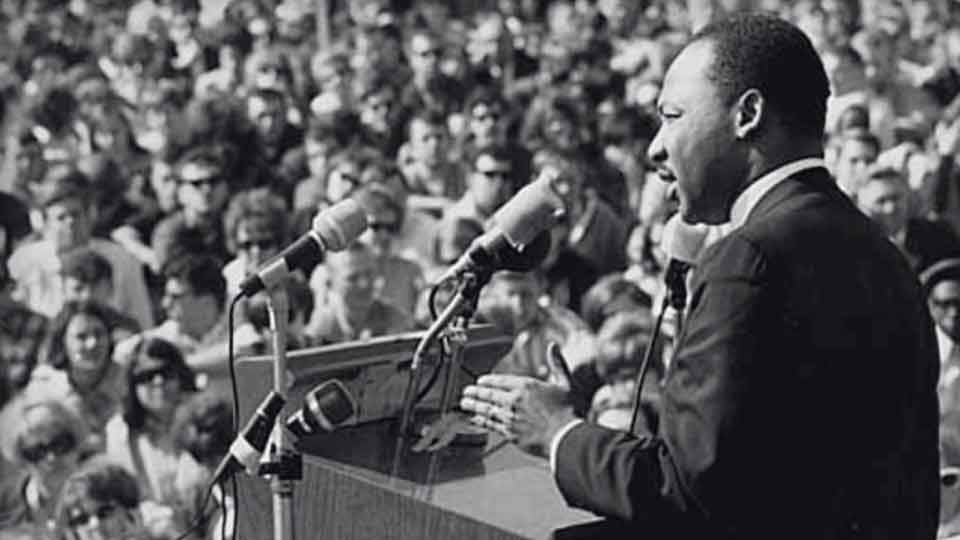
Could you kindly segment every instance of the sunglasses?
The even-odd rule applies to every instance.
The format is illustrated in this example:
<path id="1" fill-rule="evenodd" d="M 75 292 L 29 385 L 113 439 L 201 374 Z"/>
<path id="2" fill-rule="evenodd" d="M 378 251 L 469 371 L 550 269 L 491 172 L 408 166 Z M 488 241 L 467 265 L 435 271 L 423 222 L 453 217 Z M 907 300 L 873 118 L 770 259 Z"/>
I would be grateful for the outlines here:
<path id="1" fill-rule="evenodd" d="M 393 222 L 368 222 L 368 228 L 374 231 L 382 231 L 387 232 L 394 233 L 398 232 L 400 228 L 398 223 Z"/>
<path id="2" fill-rule="evenodd" d="M 438 48 L 434 49 L 428 49 L 420 51 L 413 51 L 416 56 L 427 58 L 428 57 L 440 57 L 442 54 L 442 50 Z"/>
<path id="3" fill-rule="evenodd" d="M 206 178 L 191 179 L 189 180 L 181 178 L 178 179 L 179 183 L 183 185 L 188 185 L 194 188 L 199 189 L 205 186 L 211 186 L 219 181 L 219 177 L 210 177 Z"/>
<path id="4" fill-rule="evenodd" d="M 255 246 L 259 248 L 262 251 L 268 250 L 276 247 L 276 242 L 272 239 L 261 239 L 259 240 L 250 240 L 238 243 L 237 246 L 239 250 L 250 251 Z"/>
<path id="5" fill-rule="evenodd" d="M 121 509 L 117 506 L 112 504 L 102 504 L 94 511 L 89 513 L 77 508 L 71 511 L 67 520 L 67 525 L 72 528 L 80 528 L 88 525 L 94 516 L 100 522 L 104 521 L 114 516 Z"/>
<path id="6" fill-rule="evenodd" d="M 500 119 L 500 114 L 494 113 L 486 113 L 482 114 L 478 114 L 472 116 L 474 120 L 480 122 L 488 120 L 495 122 Z"/>
<path id="7" fill-rule="evenodd" d="M 143 371 L 138 373 L 134 373 L 131 378 L 132 382 L 136 385 L 153 383 L 157 380 L 157 384 L 163 384 L 170 380 L 176 380 L 177 378 L 172 369 L 164 367 L 165 368 L 157 368 Z"/>
<path id="8" fill-rule="evenodd" d="M 54 437 L 50 440 L 46 442 L 20 445 L 20 453 L 24 460 L 31 464 L 40 462 L 48 456 L 53 455 L 57 457 L 61 457 L 74 450 L 77 446 L 77 442 L 76 438 L 72 433 L 64 432 Z"/>

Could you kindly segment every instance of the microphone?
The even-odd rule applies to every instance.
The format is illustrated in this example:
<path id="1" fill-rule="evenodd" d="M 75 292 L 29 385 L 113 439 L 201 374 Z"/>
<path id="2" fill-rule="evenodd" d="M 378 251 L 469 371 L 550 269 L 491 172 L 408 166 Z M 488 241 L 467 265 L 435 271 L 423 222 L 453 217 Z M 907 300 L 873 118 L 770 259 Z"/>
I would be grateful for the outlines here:
<path id="1" fill-rule="evenodd" d="M 276 419 L 286 402 L 285 398 L 275 391 L 271 391 L 257 409 L 240 434 L 231 445 L 228 454 L 223 459 L 217 468 L 212 478 L 212 485 L 228 478 L 237 471 L 245 469 L 250 474 L 256 474 L 259 461 L 262 455 Z"/>
<path id="2" fill-rule="evenodd" d="M 294 269 L 310 267 L 319 263 L 324 252 L 342 250 L 359 237 L 367 229 L 367 220 L 366 213 L 360 205 L 352 199 L 346 199 L 317 214 L 309 231 L 272 259 L 268 261 L 254 274 L 245 279 L 240 285 L 241 295 L 250 296 L 264 289 L 273 287 L 282 282 Z"/>
<path id="3" fill-rule="evenodd" d="M 307 393 L 304 399 L 304 405 L 285 422 L 284 427 L 297 438 L 316 433 L 329 432 L 353 419 L 356 414 L 357 406 L 355 400 L 343 383 L 335 378 L 322 383 Z M 258 408 L 241 433 L 235 440 L 213 475 L 212 484 L 225 480 L 238 471 L 243 470 L 252 475 L 257 473 L 260 460 L 279 414 L 287 401 L 275 391 L 271 391 Z"/>
<path id="4" fill-rule="evenodd" d="M 552 167 L 545 167 L 534 181 L 525 186 L 499 209 L 490 220 L 490 229 L 472 242 L 467 250 L 443 275 L 436 283 L 441 283 L 470 271 L 489 273 L 497 270 L 528 271 L 535 267 L 545 258 L 550 247 L 550 237 L 548 229 L 557 223 L 566 213 L 564 198 L 569 192 L 569 186 L 560 181 L 560 173 Z"/>
<path id="5" fill-rule="evenodd" d="M 685 279 L 688 272 L 694 265 L 704 247 L 709 227 L 702 224 L 689 224 L 677 213 L 666 222 L 663 232 L 663 245 L 669 260 L 665 275 L 665 281 L 668 291 L 668 299 L 671 306 L 677 309 L 682 309 L 686 304 L 686 286 Z"/>
<path id="6" fill-rule="evenodd" d="M 357 407 L 355 400 L 340 380 L 331 379 L 317 386 L 306 395 L 301 410 L 289 417 L 285 425 L 288 430 L 299 438 L 318 432 L 329 432 L 353 419 L 356 415 Z"/>

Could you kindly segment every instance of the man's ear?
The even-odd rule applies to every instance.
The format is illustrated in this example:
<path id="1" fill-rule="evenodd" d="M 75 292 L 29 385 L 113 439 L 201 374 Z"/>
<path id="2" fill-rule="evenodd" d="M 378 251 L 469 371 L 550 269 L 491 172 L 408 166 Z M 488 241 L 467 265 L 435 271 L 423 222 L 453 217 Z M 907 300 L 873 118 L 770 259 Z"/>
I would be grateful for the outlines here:
<path id="1" fill-rule="evenodd" d="M 759 90 L 752 88 L 745 91 L 738 100 L 736 106 L 736 136 L 741 139 L 745 139 L 756 133 L 761 123 L 764 119 L 765 109 L 765 99 Z"/>

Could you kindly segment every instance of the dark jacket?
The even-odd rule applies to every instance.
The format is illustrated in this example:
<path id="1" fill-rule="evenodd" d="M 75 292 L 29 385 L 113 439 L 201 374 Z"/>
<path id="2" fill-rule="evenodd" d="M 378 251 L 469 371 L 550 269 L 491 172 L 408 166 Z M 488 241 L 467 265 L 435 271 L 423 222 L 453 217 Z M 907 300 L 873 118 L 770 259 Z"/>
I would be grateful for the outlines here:
<path id="1" fill-rule="evenodd" d="M 568 503 L 610 517 L 635 520 L 634 531 L 652 534 L 646 538 L 706 537 L 748 539 L 935 538 L 938 515 L 938 410 L 936 392 L 938 362 L 936 338 L 916 278 L 894 245 L 846 199 L 823 169 L 812 169 L 789 178 L 762 197 L 744 225 L 706 250 L 692 279 L 689 314 L 664 382 L 659 436 L 634 436 L 584 424 L 573 429 L 560 443 L 557 456 L 557 482 Z"/>

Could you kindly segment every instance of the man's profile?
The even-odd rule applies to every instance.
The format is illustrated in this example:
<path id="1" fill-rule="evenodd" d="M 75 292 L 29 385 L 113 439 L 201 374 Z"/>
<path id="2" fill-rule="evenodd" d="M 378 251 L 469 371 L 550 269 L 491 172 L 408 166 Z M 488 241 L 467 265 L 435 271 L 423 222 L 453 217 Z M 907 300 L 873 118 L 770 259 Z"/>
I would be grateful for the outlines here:
<path id="1" fill-rule="evenodd" d="M 918 283 L 894 245 L 841 192 L 823 165 L 823 139 L 828 80 L 818 54 L 801 30 L 773 16 L 749 14 L 713 22 L 691 38 L 667 71 L 657 106 L 663 122 L 647 153 L 665 180 L 676 183 L 682 217 L 688 222 L 718 225 L 725 234 L 702 253 L 689 288 L 688 315 L 663 383 L 658 433 L 628 434 L 590 425 L 574 417 L 567 393 L 557 386 L 518 376 L 489 374 L 464 391 L 461 407 L 476 414 L 473 420 L 549 457 L 558 486 L 568 504 L 627 522 L 631 531 L 656 537 L 791 538 L 935 538 L 938 513 L 937 343 Z"/>

